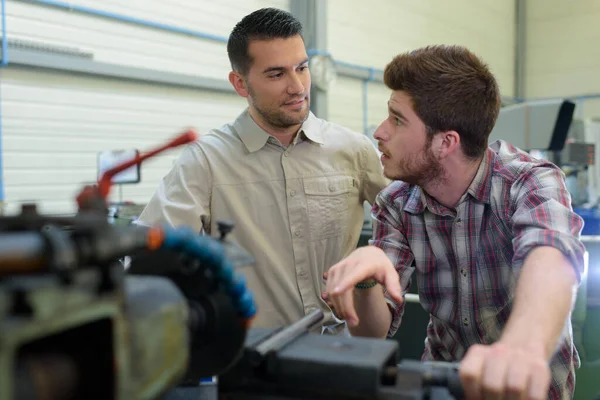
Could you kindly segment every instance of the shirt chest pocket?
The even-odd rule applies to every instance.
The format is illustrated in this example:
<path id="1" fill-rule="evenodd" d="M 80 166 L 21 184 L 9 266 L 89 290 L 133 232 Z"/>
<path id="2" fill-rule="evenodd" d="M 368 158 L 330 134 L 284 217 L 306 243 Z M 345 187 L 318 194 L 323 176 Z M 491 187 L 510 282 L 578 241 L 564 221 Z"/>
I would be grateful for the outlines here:
<path id="1" fill-rule="evenodd" d="M 358 204 L 358 189 L 355 181 L 353 177 L 342 175 L 332 176 L 312 178 L 305 178 L 303 184 L 307 203 L 310 238 L 311 241 L 340 236 L 346 233 L 350 223 L 350 208 L 353 203 Z"/>

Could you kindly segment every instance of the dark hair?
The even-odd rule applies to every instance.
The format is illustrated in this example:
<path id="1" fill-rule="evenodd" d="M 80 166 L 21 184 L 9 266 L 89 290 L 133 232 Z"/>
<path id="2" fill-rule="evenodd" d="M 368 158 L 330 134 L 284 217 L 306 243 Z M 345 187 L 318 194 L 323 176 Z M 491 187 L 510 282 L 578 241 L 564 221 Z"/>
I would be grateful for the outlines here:
<path id="1" fill-rule="evenodd" d="M 422 48 L 396 56 L 386 67 L 384 74 L 384 82 L 392 90 L 404 91 L 410 96 L 414 110 L 426 126 L 430 140 L 435 133 L 453 130 L 459 134 L 463 151 L 468 158 L 475 159 L 483 155 L 486 151 L 488 138 L 498 117 L 501 101 L 498 84 L 486 64 L 466 48 L 459 46 L 436 45 Z"/>
<path id="2" fill-rule="evenodd" d="M 253 12 L 245 17 L 239 22 L 235 26 L 230 35 L 227 45 L 227 50 L 232 69 L 244 75 L 248 73 L 252 60 L 248 52 L 249 44 L 251 40 L 269 40 L 279 38 L 289 38 L 298 35 L 302 35 L 302 25 L 293 15 L 286 11 L 274 8 L 264 8 Z"/>

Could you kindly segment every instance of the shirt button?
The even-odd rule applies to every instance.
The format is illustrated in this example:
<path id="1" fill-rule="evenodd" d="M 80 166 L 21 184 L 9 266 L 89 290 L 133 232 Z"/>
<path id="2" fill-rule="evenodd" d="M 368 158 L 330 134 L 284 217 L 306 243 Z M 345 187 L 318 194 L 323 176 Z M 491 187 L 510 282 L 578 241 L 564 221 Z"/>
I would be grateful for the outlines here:
<path id="1" fill-rule="evenodd" d="M 289 156 L 289 152 L 287 151 L 286 151 L 283 153 L 285 157 L 288 157 Z"/>
<path id="2" fill-rule="evenodd" d="M 464 318 L 463 321 L 463 325 L 468 326 L 469 324 L 469 320 L 468 318 Z"/>
<path id="3" fill-rule="evenodd" d="M 456 225 L 458 226 L 462 226 L 462 220 L 461 218 L 457 218 L 456 221 Z"/>
<path id="4" fill-rule="evenodd" d="M 290 196 L 293 197 L 294 197 L 296 193 L 295 190 L 291 190 L 290 192 Z"/>
<path id="5" fill-rule="evenodd" d="M 467 270 L 465 268 L 461 268 L 460 273 L 461 271 L 461 273 L 465 278 L 467 275 Z"/>
<path id="6" fill-rule="evenodd" d="M 306 275 L 306 271 L 304 270 L 299 270 L 298 274 L 300 275 L 298 276 L 304 276 Z"/>
<path id="7" fill-rule="evenodd" d="M 299 237 L 301 233 L 300 230 L 295 230 L 294 233 L 294 235 L 298 237 L 298 235 Z"/>
<path id="8" fill-rule="evenodd" d="M 333 185 L 329 185 L 329 190 L 333 192 L 335 190 L 335 186 Z"/>

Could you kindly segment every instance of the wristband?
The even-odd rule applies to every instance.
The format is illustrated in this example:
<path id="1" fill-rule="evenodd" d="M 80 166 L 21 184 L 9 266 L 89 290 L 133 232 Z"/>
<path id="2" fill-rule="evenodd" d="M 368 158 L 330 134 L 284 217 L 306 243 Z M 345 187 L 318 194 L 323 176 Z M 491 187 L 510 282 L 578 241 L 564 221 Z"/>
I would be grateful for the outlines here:
<path id="1" fill-rule="evenodd" d="M 369 280 L 357 283 L 355 286 L 355 288 L 360 289 L 368 289 L 373 287 L 377 285 L 377 281 L 373 279 L 371 279 Z"/>

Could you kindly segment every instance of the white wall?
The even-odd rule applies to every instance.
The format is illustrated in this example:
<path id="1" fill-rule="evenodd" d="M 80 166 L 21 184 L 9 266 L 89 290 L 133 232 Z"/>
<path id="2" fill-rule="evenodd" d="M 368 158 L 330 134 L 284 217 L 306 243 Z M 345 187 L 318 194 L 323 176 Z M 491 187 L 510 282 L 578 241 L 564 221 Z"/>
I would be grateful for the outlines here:
<path id="1" fill-rule="evenodd" d="M 119 22 L 113 20 L 15 0 L 7 0 L 7 25 L 9 38 L 29 40 L 54 45 L 68 46 L 93 53 L 96 61 L 209 77 L 226 79 L 230 68 L 224 43 L 200 39 L 196 37 Z M 226 0 L 211 1 L 207 0 L 166 0 L 70 0 L 68 4 L 88 7 L 108 12 L 206 33 L 226 38 L 236 22 L 251 11 L 266 6 L 289 9 L 289 0 L 250 0 L 246 1 Z"/>
<path id="2" fill-rule="evenodd" d="M 74 196 L 84 183 L 96 180 L 96 158 L 99 151 L 128 148 L 151 149 L 190 125 L 202 133 L 232 120 L 245 106 L 245 102 L 235 94 L 213 92 L 149 84 L 55 71 L 9 66 L 0 70 L 0 98 L 2 109 L 2 141 L 6 210 L 10 214 L 16 212 L 22 202 L 36 200 L 43 213 L 69 213 L 75 211 Z M 11 40 L 21 40 L 42 45 L 62 46 L 93 54 L 94 61 L 225 80 L 230 69 L 224 43 L 83 14 L 15 0 L 7 0 L 7 37 Z M 173 1 L 143 0 L 71 0 L 70 4 L 83 6 L 226 37 L 236 22 L 253 10 L 267 6 L 289 9 L 289 0 L 219 0 Z M 124 199 L 145 203 L 150 196 L 180 150 L 176 150 L 143 165 L 141 184 L 123 187 Z"/>
<path id="3" fill-rule="evenodd" d="M 22 201 L 40 200 L 44 212 L 73 212 L 75 207 L 70 197 L 85 183 L 95 179 L 96 153 L 102 150 L 134 147 L 144 150 L 169 138 L 186 126 L 195 126 L 202 132 L 231 120 L 246 104 L 235 95 L 115 80 L 93 76 L 75 76 L 66 72 L 10 67 L 0 70 L 5 184 L 5 194 L 9 212 L 14 212 Z M 381 70 L 397 53 L 425 45 L 442 43 L 466 45 L 487 61 L 498 77 L 503 95 L 512 97 L 514 56 L 514 2 L 489 0 L 474 2 L 465 0 L 416 2 L 409 0 L 378 0 L 377 5 L 361 0 L 328 0 L 328 49 L 336 60 Z M 7 20 L 8 38 L 44 45 L 61 46 L 93 54 L 92 61 L 225 80 L 230 69 L 224 43 L 50 7 L 20 0 L 7 0 Z M 71 0 L 71 4 L 226 37 L 235 23 L 252 10 L 266 6 L 290 9 L 290 0 L 161 1 L 157 0 Z M 364 131 L 363 81 L 341 76 L 329 94 L 329 119 L 359 131 Z M 171 153 L 144 165 L 141 184 L 124 188 L 125 200 L 145 202 L 170 166 L 177 152 Z M 389 92 L 382 83 L 369 82 L 367 94 L 367 126 L 376 126 L 385 116 Z"/>
<path id="4" fill-rule="evenodd" d="M 502 95 L 512 97 L 514 93 L 515 36 L 515 1 L 482 0 L 477 2 L 466 0 L 432 0 L 424 1 L 402 0 L 378 0 L 374 2 L 359 0 L 329 0 L 328 17 L 328 50 L 335 59 L 381 70 L 396 54 L 430 44 L 457 44 L 466 46 L 488 63 L 498 79 Z M 340 79 L 332 89 L 329 99 L 329 119 L 363 132 L 362 111 L 362 84 L 350 79 Z M 369 125 L 377 124 L 385 117 L 389 92 L 383 84 L 369 83 L 368 112 Z"/>
<path id="5" fill-rule="evenodd" d="M 563 96 L 575 96 L 585 94 L 600 94 L 600 51 L 597 45 L 600 34 L 600 2 L 596 0 L 579 0 L 575 1 L 553 0 L 526 0 L 526 43 L 525 94 L 527 98 L 533 98 Z M 600 117 L 600 100 L 584 102 L 579 115 L 585 117 Z"/>
<path id="6" fill-rule="evenodd" d="M 142 151 L 149 150 L 189 127 L 194 127 L 200 132 L 205 132 L 234 118 L 244 106 L 243 99 L 230 94 L 151 86 L 146 84 L 72 75 L 46 71 L 10 68 L 2 72 L 3 152 L 5 191 L 9 212 L 15 212 L 21 201 L 36 200 L 41 207 L 41 211 L 51 213 L 68 213 L 74 211 L 74 196 L 85 182 L 90 183 L 96 179 L 97 152 L 105 150 L 137 148 Z M 156 189 L 158 181 L 168 170 L 180 150 L 176 149 L 142 163 L 142 183 L 123 186 L 124 199 L 145 203 Z M 115 187 L 113 195 L 119 194 Z"/>

